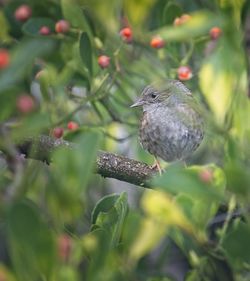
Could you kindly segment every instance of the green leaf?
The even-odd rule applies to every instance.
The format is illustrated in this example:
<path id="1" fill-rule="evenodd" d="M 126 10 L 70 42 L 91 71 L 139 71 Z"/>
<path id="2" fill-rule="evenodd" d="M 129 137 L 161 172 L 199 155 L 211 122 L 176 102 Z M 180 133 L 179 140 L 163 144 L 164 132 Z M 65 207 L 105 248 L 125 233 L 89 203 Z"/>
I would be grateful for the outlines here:
<path id="1" fill-rule="evenodd" d="M 129 249 L 136 238 L 140 230 L 140 225 L 143 218 L 142 219 L 142 214 L 140 213 L 136 210 L 132 210 L 130 209 L 127 216 L 122 234 L 122 242 L 124 246 L 124 249 Z"/>
<path id="2" fill-rule="evenodd" d="M 53 155 L 53 171 L 51 175 L 52 178 L 50 182 L 50 186 L 47 191 L 47 198 L 49 206 L 55 218 L 60 218 L 65 222 L 71 222 L 82 214 L 85 201 L 85 194 L 90 178 L 93 174 L 97 151 L 100 142 L 101 134 L 94 132 L 87 132 L 85 131 L 78 136 L 73 141 L 77 143 L 77 147 L 73 149 L 58 149 Z"/>
<path id="3" fill-rule="evenodd" d="M 245 200 L 249 195 L 250 175 L 248 171 L 245 167 L 245 164 L 238 161 L 234 161 L 230 163 L 228 163 L 225 167 L 225 171 L 227 178 L 227 182 L 228 190 L 236 194 L 240 197 Z M 234 158 L 235 160 L 238 158 Z"/>
<path id="4" fill-rule="evenodd" d="M 206 199 L 209 197 L 211 199 L 223 200 L 223 192 L 225 185 L 225 178 L 223 181 L 223 174 L 221 175 L 222 179 L 221 185 L 217 188 L 215 182 L 207 183 L 202 182 L 199 177 L 199 171 L 198 166 L 188 167 L 186 169 L 178 165 L 173 164 L 167 168 L 167 170 L 161 177 L 157 177 L 152 180 L 152 185 L 160 188 L 160 189 L 173 194 L 177 194 L 181 193 L 186 194 L 193 198 Z"/>
<path id="5" fill-rule="evenodd" d="M 186 217 L 184 213 L 178 204 L 176 204 L 175 200 L 162 191 L 154 190 L 146 190 L 143 195 L 141 201 L 141 206 L 145 215 L 144 219 L 140 222 L 140 230 L 137 235 L 135 240 L 131 247 L 129 255 L 132 260 L 135 261 L 139 259 L 156 247 L 160 242 L 166 235 L 169 230 L 173 226 L 177 226 L 188 232 L 190 234 L 194 235 L 199 241 L 204 241 L 204 235 L 201 236 L 202 233 L 198 233 L 192 224 L 190 220 Z"/>
<path id="6" fill-rule="evenodd" d="M 238 222 L 238 224 L 233 227 L 225 237 L 223 241 L 222 246 L 229 260 L 229 261 L 234 268 L 242 268 L 243 264 L 248 263 L 249 265 L 250 261 L 250 246 L 249 242 L 250 232 L 250 228 L 247 224 L 242 222 Z"/>
<path id="7" fill-rule="evenodd" d="M 91 223 L 94 224 L 95 224 L 98 216 L 100 212 L 107 212 L 112 208 L 119 197 L 119 194 L 111 194 L 103 197 L 97 202 L 92 212 L 91 219 Z"/>
<path id="8" fill-rule="evenodd" d="M 10 38 L 8 31 L 9 33 L 9 26 L 4 14 L 1 10 L 0 12 L 0 27 L 1 25 L 0 34 L 0 41 L 5 42 L 3 41 L 7 42 L 11 40 L 11 36 Z"/>
<path id="9" fill-rule="evenodd" d="M 13 53 L 11 57 L 11 65 L 5 70 L 1 73 L 0 82 L 0 93 L 5 90 L 14 86 L 14 84 L 20 81 L 27 73 L 31 64 L 32 64 L 35 58 L 42 56 L 52 51 L 55 45 L 55 41 L 47 38 L 39 39 L 38 38 L 31 40 L 22 42 L 16 48 Z"/>
<path id="10" fill-rule="evenodd" d="M 204 198 L 199 200 L 198 198 L 192 198 L 192 197 L 185 194 L 180 194 L 175 197 L 175 199 L 176 203 L 180 206 L 183 211 L 188 219 L 191 221 L 198 231 L 200 231 L 201 235 L 205 236 L 205 232 L 207 228 L 208 223 L 213 217 L 218 209 L 219 205 L 218 201 L 214 201 L 212 198 L 205 200 Z"/>
<path id="11" fill-rule="evenodd" d="M 99 201 L 96 205 L 93 211 L 92 216 L 92 223 L 94 223 L 92 229 L 101 228 L 105 229 L 109 234 L 111 246 L 117 245 L 120 239 L 121 232 L 127 212 L 128 208 L 127 197 L 127 193 L 123 193 L 120 195 L 114 194 L 106 196 Z"/>
<path id="12" fill-rule="evenodd" d="M 126 193 L 122 193 L 121 195 L 116 194 L 112 194 L 101 199 L 96 205 L 93 211 L 92 216 L 92 221 L 96 223 L 92 226 L 92 230 L 91 234 L 94 238 L 97 243 L 95 251 L 91 257 L 90 265 L 88 269 L 88 276 L 87 280 L 101 280 L 105 275 L 108 280 L 122 280 L 117 273 L 117 269 L 119 268 L 117 252 L 117 247 L 120 240 L 122 228 L 124 224 L 125 217 L 127 213 L 128 206 Z M 117 277 L 112 278 L 113 275 Z"/>
<path id="13" fill-rule="evenodd" d="M 248 1 L 242 0 L 238 0 L 234 1 L 228 0 L 219 0 L 218 2 L 221 8 L 225 10 L 228 14 L 232 23 L 236 26 L 239 27 L 241 24 L 241 19 L 242 11 L 244 8 L 244 3 Z"/>
<path id="14" fill-rule="evenodd" d="M 8 237 L 12 262 L 19 277 L 19 280 L 28 280 L 33 281 L 45 278 L 49 280 L 51 279 L 53 268 L 55 265 L 56 258 L 55 253 L 55 245 L 50 230 L 41 217 L 40 212 L 30 201 L 23 201 L 17 203 L 12 206 L 7 217 L 8 221 Z"/>
<path id="15" fill-rule="evenodd" d="M 92 252 L 91 257 L 87 271 L 87 275 L 86 280 L 96 281 L 105 279 L 106 280 L 124 280 L 119 273 L 121 264 L 120 263 L 120 259 L 117 253 L 116 249 L 112 249 L 110 246 L 110 237 L 108 232 L 104 228 L 99 228 L 92 232 L 91 235 L 94 239 L 96 247 L 94 251 Z"/>
<path id="16" fill-rule="evenodd" d="M 51 120 L 49 119 L 49 115 L 46 113 L 34 112 L 36 113 L 31 114 L 24 118 L 23 117 L 22 123 L 19 124 L 15 129 L 11 131 L 11 137 L 15 140 L 19 140 L 24 139 L 28 136 L 31 136 L 36 135 L 42 131 L 42 130 L 46 130 L 50 125 L 51 124 Z"/>
<path id="17" fill-rule="evenodd" d="M 217 280 L 230 281 L 234 281 L 235 279 L 233 275 L 233 273 L 231 269 L 227 263 L 228 262 L 224 260 L 221 258 L 204 256 L 200 258 L 199 259 L 199 266 L 198 266 L 187 275 L 185 279 L 187 281 L 200 281 L 200 280 L 204 281 Z"/>
<path id="18" fill-rule="evenodd" d="M 227 28 L 225 28 L 224 34 L 217 43 L 216 47 L 210 55 L 204 61 L 200 69 L 199 76 L 199 80 L 200 86 L 208 105 L 213 113 L 218 124 L 223 125 L 226 120 L 228 123 L 232 122 L 236 130 L 242 133 L 244 131 L 249 130 L 249 126 L 248 122 L 244 122 L 245 118 L 248 118 L 249 104 L 247 101 L 245 63 L 245 54 L 241 44 L 240 45 L 240 40 L 241 33 L 236 27 L 231 24 L 227 23 Z M 234 56 L 236 52 L 238 56 Z"/>
<path id="19" fill-rule="evenodd" d="M 27 21 L 27 23 L 26 21 L 22 27 L 22 30 L 25 34 L 35 36 L 43 36 L 39 34 L 39 31 L 42 26 L 46 26 L 50 28 L 51 31 L 55 30 L 54 29 L 55 24 L 53 20 L 49 18 L 32 18 Z"/>
<path id="20" fill-rule="evenodd" d="M 175 18 L 181 15 L 182 14 L 182 10 L 180 6 L 176 2 L 172 1 L 169 1 L 165 6 L 164 11 L 163 9 L 163 13 L 162 20 L 163 24 L 169 24 L 169 25 L 173 24 Z"/>
<path id="21" fill-rule="evenodd" d="M 0 96 L 1 112 L 0 110 L 0 121 L 5 120 L 10 117 L 10 116 L 15 109 L 16 111 L 16 95 L 20 93 L 20 89 L 18 88 L 11 88 L 6 91 L 2 92 L 2 93 Z"/>
<path id="22" fill-rule="evenodd" d="M 81 35 L 79 43 L 79 48 L 81 60 L 88 70 L 89 74 L 92 76 L 93 73 L 92 68 L 93 70 L 92 53 L 92 48 L 90 39 L 87 33 L 85 32 L 84 31 Z"/>
<path id="23" fill-rule="evenodd" d="M 156 0 L 143 0 L 139 1 L 135 0 L 126 0 L 128 1 L 124 1 L 124 7 L 125 13 L 128 17 L 130 21 L 133 25 L 138 26 L 143 25 L 150 11 L 153 7 L 156 2 Z"/>
<path id="24" fill-rule="evenodd" d="M 106 28 L 108 32 L 117 32 L 119 22 L 117 19 L 117 14 L 121 13 L 122 11 L 122 0 L 90 0 L 92 1 L 86 0 L 81 0 L 81 4 L 85 7 L 87 11 L 91 11 L 96 19 L 100 22 L 102 26 Z M 73 3 L 75 1 L 69 0 L 66 1 Z"/>
<path id="25" fill-rule="evenodd" d="M 146 280 L 149 281 L 175 281 L 177 280 L 169 277 L 150 277 Z"/>
<path id="26" fill-rule="evenodd" d="M 79 276 L 79 272 L 75 270 L 75 268 L 69 265 L 65 265 L 67 266 L 63 266 L 58 269 L 58 280 L 65 281 L 67 281 L 80 280 Z"/>
<path id="27" fill-rule="evenodd" d="M 76 0 L 61 0 L 61 4 L 63 13 L 65 19 L 69 21 L 72 26 L 81 29 L 82 31 L 86 31 L 90 36 L 92 34 L 91 30 L 80 5 L 79 6 Z"/>
<path id="28" fill-rule="evenodd" d="M 236 83 L 237 83 L 236 78 L 232 70 L 228 69 L 224 61 L 224 50 L 219 50 L 216 52 L 204 62 L 200 70 L 199 76 L 200 86 L 209 106 L 210 106 L 212 112 L 214 113 L 216 121 L 220 124 L 223 124 L 226 114 L 232 101 L 233 96 Z"/>
<path id="29" fill-rule="evenodd" d="M 212 197 L 208 196 L 205 198 L 196 197 L 184 194 L 179 194 L 176 198 L 177 203 L 184 208 L 186 214 L 193 222 L 201 231 L 205 231 L 208 223 L 213 217 L 216 213 L 219 207 L 220 201 L 216 200 Z M 223 196 L 225 190 L 226 182 L 224 173 L 222 169 L 213 164 L 210 164 L 205 166 L 193 166 L 189 168 L 199 176 L 199 175 L 205 171 L 211 172 L 212 178 L 210 183 L 210 188 L 214 189 Z M 206 185 L 203 183 L 203 189 Z M 202 181 L 199 178 L 199 182 L 203 182 Z"/>

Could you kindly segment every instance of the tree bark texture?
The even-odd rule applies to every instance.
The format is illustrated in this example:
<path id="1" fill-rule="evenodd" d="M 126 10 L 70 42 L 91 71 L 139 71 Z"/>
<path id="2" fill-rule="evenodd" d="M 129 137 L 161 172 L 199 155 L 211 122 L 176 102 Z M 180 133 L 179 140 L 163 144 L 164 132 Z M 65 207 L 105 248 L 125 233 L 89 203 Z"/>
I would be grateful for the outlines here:
<path id="1" fill-rule="evenodd" d="M 94 171 L 104 177 L 112 178 L 123 181 L 140 186 L 149 187 L 149 179 L 158 172 L 153 169 L 148 165 L 142 162 L 131 159 L 123 156 L 108 152 L 103 151 L 99 151 L 97 156 L 96 163 L 96 171 Z M 30 137 L 23 141 L 17 145 L 19 151 L 23 154 L 28 158 L 32 158 L 38 160 L 44 161 L 49 164 L 51 160 L 51 153 L 59 148 L 73 149 L 77 149 L 77 144 L 72 143 L 61 139 L 55 139 L 49 136 L 43 135 L 36 137 Z"/>

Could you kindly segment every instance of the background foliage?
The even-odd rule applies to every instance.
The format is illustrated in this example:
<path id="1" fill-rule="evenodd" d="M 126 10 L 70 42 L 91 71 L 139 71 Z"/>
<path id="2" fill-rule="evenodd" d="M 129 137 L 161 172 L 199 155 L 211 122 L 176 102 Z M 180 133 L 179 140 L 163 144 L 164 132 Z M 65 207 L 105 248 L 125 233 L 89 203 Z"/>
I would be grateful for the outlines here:
<path id="1" fill-rule="evenodd" d="M 249 3 L 243 0 L 194 1 L 170 0 L 90 0 L 48 0 L 40 1 L 2 0 L 0 15 L 0 47 L 10 52 L 10 63 L 0 70 L 0 145 L 1 149 L 0 174 L 0 203 L 1 237 L 0 254 L 1 258 L 0 280 L 92 280 L 146 280 L 150 281 L 171 280 L 249 280 L 250 252 L 249 246 L 250 226 L 249 222 L 250 178 L 249 173 L 250 105 L 247 93 L 247 59 L 243 44 L 243 34 Z M 155 178 L 153 182 L 154 190 L 138 189 L 129 200 L 119 182 L 112 182 L 91 173 L 98 149 L 121 153 L 151 164 L 152 158 L 140 148 L 137 142 L 137 128 L 140 112 L 129 108 L 144 86 L 153 81 L 166 78 L 178 78 L 178 69 L 182 66 L 189 66 L 193 76 L 185 82 L 202 105 L 206 128 L 206 137 L 201 147 L 188 162 L 188 169 L 178 164 L 170 164 L 162 177 Z M 52 134 L 55 127 L 64 128 L 64 138 L 79 143 L 79 149 L 70 151 L 60 150 L 55 152 L 50 166 L 38 161 L 17 157 L 15 145 L 19 140 L 31 135 Z M 15 11 L 21 4 L 27 4 L 33 13 L 24 21 L 16 20 Z M 55 32 L 55 24 L 63 18 L 71 25 L 68 32 L 62 33 Z M 25 111 L 17 101 L 24 95 L 32 97 L 31 110 Z M 132 40 L 128 43 L 119 33 L 124 26 L 132 29 Z M 151 48 L 150 41 L 156 34 L 165 42 L 162 48 Z M 192 17 L 185 23 L 179 26 L 173 24 L 174 20 L 184 14 L 188 14 Z M 210 29 L 216 26 L 223 32 L 219 38 L 211 40 Z M 110 58 L 108 67 L 100 67 L 97 60 L 103 54 Z M 41 26 L 48 26 L 51 32 L 47 35 L 40 35 Z M 73 132 L 67 124 L 72 120 L 80 127 Z M 113 194 L 109 186 L 115 187 L 117 193 Z M 127 188 L 130 194 L 137 187 Z"/>

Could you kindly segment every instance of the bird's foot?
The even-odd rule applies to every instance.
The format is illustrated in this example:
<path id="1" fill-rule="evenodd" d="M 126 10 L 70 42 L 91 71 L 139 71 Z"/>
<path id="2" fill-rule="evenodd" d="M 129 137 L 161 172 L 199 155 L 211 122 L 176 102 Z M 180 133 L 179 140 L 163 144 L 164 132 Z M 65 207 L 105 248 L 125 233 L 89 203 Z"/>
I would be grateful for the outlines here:
<path id="1" fill-rule="evenodd" d="M 159 160 L 156 158 L 155 157 L 155 162 L 154 163 L 151 167 L 151 169 L 157 169 L 160 175 L 162 175 L 163 169 L 161 168 Z"/>

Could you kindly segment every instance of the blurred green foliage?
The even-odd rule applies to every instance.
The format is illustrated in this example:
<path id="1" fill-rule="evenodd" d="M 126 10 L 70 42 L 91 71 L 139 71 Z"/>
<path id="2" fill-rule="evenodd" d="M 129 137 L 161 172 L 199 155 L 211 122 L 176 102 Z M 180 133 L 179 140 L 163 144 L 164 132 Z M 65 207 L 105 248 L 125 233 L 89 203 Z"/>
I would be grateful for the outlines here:
<path id="1" fill-rule="evenodd" d="M 185 280 L 189 281 L 228 280 L 250 280 L 250 250 L 248 244 L 249 234 L 250 170 L 250 103 L 247 94 L 247 63 L 243 40 L 243 33 L 250 2 L 242 0 L 194 1 L 174 0 L 43 0 L 0 0 L 0 49 L 7 49 L 10 55 L 10 65 L 0 68 L 0 233 L 0 280 L 61 280 L 65 281 L 78 280 L 139 280 L 156 281 Z M 106 187 L 112 183 L 92 173 L 98 149 L 131 155 L 135 158 L 150 163 L 152 158 L 140 148 L 136 140 L 137 128 L 140 112 L 130 110 L 129 106 L 144 86 L 153 81 L 166 78 L 178 79 L 178 67 L 188 65 L 192 70 L 192 78 L 185 82 L 201 105 L 206 123 L 206 136 L 201 147 L 189 161 L 187 168 L 175 163 L 168 166 L 162 177 L 156 177 L 152 182 L 154 190 L 139 190 L 142 195 L 137 194 L 138 204 L 131 206 L 126 193 L 107 194 Z M 53 162 L 49 165 L 33 160 L 24 160 L 16 155 L 16 143 L 26 137 L 42 134 L 53 134 L 53 129 L 59 126 L 64 128 L 64 138 L 75 142 L 79 145 L 77 150 L 59 150 L 53 153 Z M 30 95 L 34 101 L 34 108 L 25 114 L 18 106 L 17 101 L 22 94 Z M 22 22 L 16 18 L 16 11 L 23 3 L 32 9 L 32 15 Z M 54 26 L 62 18 L 70 23 L 70 30 L 65 33 L 57 33 Z M 125 27 L 130 27 L 133 34 L 132 42 L 128 43 L 120 37 L 119 31 Z M 157 35 L 166 42 L 163 48 L 155 49 L 150 46 L 150 39 Z M 110 57 L 110 66 L 102 68 L 98 65 L 98 58 L 101 54 Z M 180 25 L 174 25 L 174 19 L 188 13 L 191 19 Z M 222 32 L 218 39 L 211 38 L 210 31 L 216 25 Z M 72 133 L 67 127 L 68 120 L 79 123 L 79 129 Z M 175 244 L 181 252 L 174 257 L 169 246 Z M 40 35 L 40 28 L 46 26 L 51 30 L 49 35 Z M 186 268 L 179 267 L 178 258 L 186 260 Z M 117 190 L 121 183 L 116 182 Z"/>

